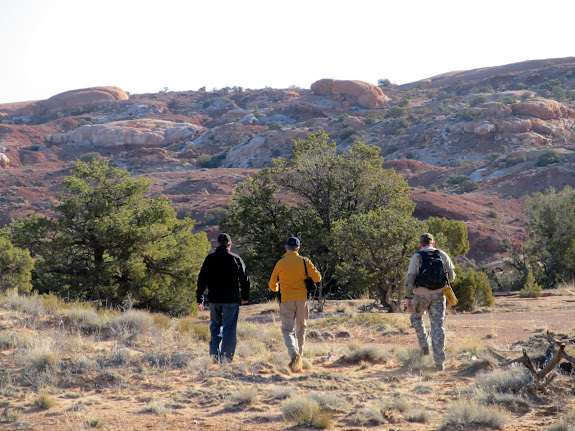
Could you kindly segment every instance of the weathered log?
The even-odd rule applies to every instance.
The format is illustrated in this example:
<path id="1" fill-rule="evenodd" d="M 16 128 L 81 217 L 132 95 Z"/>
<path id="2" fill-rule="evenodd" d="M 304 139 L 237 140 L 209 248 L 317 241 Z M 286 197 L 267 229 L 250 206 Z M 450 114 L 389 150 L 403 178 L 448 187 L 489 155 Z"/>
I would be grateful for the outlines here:
<path id="1" fill-rule="evenodd" d="M 556 340 L 554 338 L 550 333 L 551 332 L 547 331 L 545 336 L 547 340 L 556 345 L 557 345 L 561 344 Z M 563 351 L 562 354 L 562 358 L 575 365 L 575 357 L 573 357 L 569 355 Z"/>

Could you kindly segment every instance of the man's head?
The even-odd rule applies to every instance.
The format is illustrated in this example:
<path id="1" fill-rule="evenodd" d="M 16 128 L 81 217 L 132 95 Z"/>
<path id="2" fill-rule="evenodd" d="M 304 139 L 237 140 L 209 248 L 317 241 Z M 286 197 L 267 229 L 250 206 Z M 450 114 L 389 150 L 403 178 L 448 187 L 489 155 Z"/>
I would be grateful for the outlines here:
<path id="1" fill-rule="evenodd" d="M 217 239 L 217 245 L 219 246 L 223 246 L 229 248 L 231 247 L 232 242 L 230 237 L 227 233 L 223 233 L 219 235 Z"/>
<path id="2" fill-rule="evenodd" d="M 286 247 L 286 251 L 295 251 L 299 250 L 301 243 L 298 237 L 290 237 L 286 242 L 285 249 Z"/>
<path id="3" fill-rule="evenodd" d="M 433 236 L 429 233 L 425 233 L 420 236 L 420 238 L 419 243 L 422 248 L 428 247 L 432 247 L 436 244 L 435 243 Z"/>

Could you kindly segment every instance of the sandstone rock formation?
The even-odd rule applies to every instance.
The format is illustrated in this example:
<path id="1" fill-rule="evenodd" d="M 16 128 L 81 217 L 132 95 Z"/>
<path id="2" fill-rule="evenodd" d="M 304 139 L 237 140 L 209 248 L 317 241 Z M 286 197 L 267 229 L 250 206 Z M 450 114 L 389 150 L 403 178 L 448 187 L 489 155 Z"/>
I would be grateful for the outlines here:
<path id="1" fill-rule="evenodd" d="M 67 143 L 84 144 L 91 144 L 98 147 L 112 147 L 124 145 L 131 145 L 141 147 L 158 147 L 190 139 L 199 133 L 204 128 L 190 123 L 176 123 L 158 120 L 130 120 L 94 125 L 84 125 L 69 132 L 53 134 L 48 138 L 51 145 L 59 145 Z"/>
<path id="2" fill-rule="evenodd" d="M 37 103 L 38 109 L 45 110 L 49 113 L 54 113 L 66 110 L 74 110 L 95 108 L 100 105 L 110 104 L 119 101 L 128 100 L 129 96 L 121 88 L 110 86 L 112 87 L 97 87 L 67 91 L 53 96 L 46 100 L 41 101 Z"/>
<path id="3" fill-rule="evenodd" d="M 566 108 L 560 103 L 554 100 L 552 100 L 537 98 L 513 104 L 511 107 L 513 111 L 516 115 L 523 115 L 535 117 L 543 120 L 562 119 L 562 111 L 566 111 Z"/>
<path id="4" fill-rule="evenodd" d="M 3 153 L 0 153 L 0 167 L 5 168 L 7 168 L 10 162 L 9 158 Z"/>
<path id="5" fill-rule="evenodd" d="M 311 84 L 311 90 L 316 94 L 333 98 L 338 100 L 345 104 L 350 105 L 356 104 L 368 109 L 382 108 L 389 99 L 380 88 L 375 85 L 361 81 L 346 80 L 322 79 Z"/>

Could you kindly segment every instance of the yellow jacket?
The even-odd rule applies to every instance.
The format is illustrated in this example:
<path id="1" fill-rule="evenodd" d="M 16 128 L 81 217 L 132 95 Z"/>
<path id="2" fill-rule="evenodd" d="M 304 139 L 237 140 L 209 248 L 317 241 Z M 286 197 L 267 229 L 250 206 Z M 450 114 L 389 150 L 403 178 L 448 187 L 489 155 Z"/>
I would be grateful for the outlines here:
<path id="1" fill-rule="evenodd" d="M 283 256 L 276 264 L 269 281 L 269 288 L 276 293 L 281 288 L 281 302 L 303 300 L 307 300 L 307 293 L 304 281 L 305 277 L 304 258 L 307 268 L 308 276 L 316 283 L 321 281 L 321 275 L 310 260 L 301 256 L 295 251 L 291 252 L 287 251 Z"/>

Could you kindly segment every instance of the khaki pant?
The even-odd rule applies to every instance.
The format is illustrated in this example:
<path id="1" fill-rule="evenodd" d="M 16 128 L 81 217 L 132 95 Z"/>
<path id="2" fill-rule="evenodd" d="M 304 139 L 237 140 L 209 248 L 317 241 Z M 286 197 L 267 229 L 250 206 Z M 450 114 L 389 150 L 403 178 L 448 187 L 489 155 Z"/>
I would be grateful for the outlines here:
<path id="1" fill-rule="evenodd" d="M 307 322 L 309 315 L 307 300 L 300 300 L 296 301 L 281 302 L 280 306 L 280 311 L 281 327 L 284 340 L 290 359 L 298 351 L 303 357 L 303 348 L 305 341 L 305 337 Z"/>

